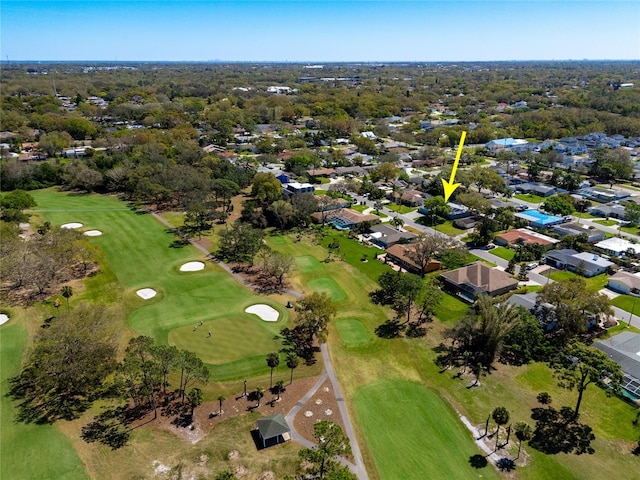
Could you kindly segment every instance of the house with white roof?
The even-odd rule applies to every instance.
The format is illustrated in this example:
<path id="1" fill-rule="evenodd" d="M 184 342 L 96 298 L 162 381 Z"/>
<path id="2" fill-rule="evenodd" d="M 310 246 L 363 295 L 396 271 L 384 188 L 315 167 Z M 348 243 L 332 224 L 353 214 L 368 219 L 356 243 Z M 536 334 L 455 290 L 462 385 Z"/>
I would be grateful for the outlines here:
<path id="1" fill-rule="evenodd" d="M 600 248 L 609 254 L 616 256 L 620 256 L 626 253 L 629 249 L 633 250 L 636 255 L 640 253 L 640 245 L 631 242 L 623 238 L 615 237 L 611 237 L 595 244 L 596 247 Z"/>

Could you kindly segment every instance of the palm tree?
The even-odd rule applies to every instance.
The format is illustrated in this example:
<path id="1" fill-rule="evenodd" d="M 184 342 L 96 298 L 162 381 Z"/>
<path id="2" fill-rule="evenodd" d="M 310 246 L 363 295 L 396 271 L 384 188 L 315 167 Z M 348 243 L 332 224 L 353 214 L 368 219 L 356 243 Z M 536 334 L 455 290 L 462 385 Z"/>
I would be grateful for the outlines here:
<path id="1" fill-rule="evenodd" d="M 266 358 L 266 362 L 268 366 L 269 366 L 271 370 L 270 375 L 271 375 L 270 382 L 270 386 L 269 388 L 271 389 L 273 385 L 272 384 L 273 370 L 278 366 L 280 361 L 278 353 L 269 353 Z"/>
<path id="2" fill-rule="evenodd" d="M 279 401 L 280 399 L 280 395 L 284 390 L 284 382 L 283 380 L 279 380 L 275 385 L 273 388 L 274 388 L 277 395 L 276 401 Z"/>
<path id="3" fill-rule="evenodd" d="M 530 439 L 532 435 L 532 429 L 527 423 L 523 422 L 516 423 L 514 428 L 515 434 L 519 442 L 518 447 L 518 453 L 516 459 L 518 459 L 520 455 L 521 447 L 522 442 Z"/>
<path id="4" fill-rule="evenodd" d="M 496 436 L 496 451 L 498 447 L 498 442 L 500 426 L 508 423 L 509 419 L 509 413 L 507 409 L 503 406 L 499 406 L 494 409 L 492 413 L 492 417 L 494 421 L 495 421 L 497 425 L 497 429 L 495 434 Z"/>
<path id="5" fill-rule="evenodd" d="M 188 397 L 191 407 L 191 415 L 193 418 L 195 408 L 200 405 L 201 405 L 203 401 L 203 397 L 202 392 L 200 389 L 196 387 L 189 392 Z"/>
<path id="6" fill-rule="evenodd" d="M 287 367 L 291 370 L 290 384 L 292 383 L 293 379 L 293 375 L 294 369 L 298 367 L 299 362 L 299 358 L 295 352 L 289 352 L 286 359 L 286 363 Z"/>
<path id="7" fill-rule="evenodd" d="M 222 408 L 224 400 L 226 400 L 226 397 L 222 394 L 218 396 L 217 399 L 219 402 L 219 414 L 220 416 L 223 412 Z"/>
<path id="8" fill-rule="evenodd" d="M 73 294 L 73 290 L 71 286 L 67 285 L 66 285 L 62 287 L 61 295 L 66 299 L 68 310 L 70 309 L 69 304 L 69 298 L 74 295 Z"/>
<path id="9" fill-rule="evenodd" d="M 257 388 L 255 391 L 255 396 L 257 399 L 257 407 L 260 407 L 261 401 L 264 395 L 264 389 L 261 387 L 257 387 Z"/>

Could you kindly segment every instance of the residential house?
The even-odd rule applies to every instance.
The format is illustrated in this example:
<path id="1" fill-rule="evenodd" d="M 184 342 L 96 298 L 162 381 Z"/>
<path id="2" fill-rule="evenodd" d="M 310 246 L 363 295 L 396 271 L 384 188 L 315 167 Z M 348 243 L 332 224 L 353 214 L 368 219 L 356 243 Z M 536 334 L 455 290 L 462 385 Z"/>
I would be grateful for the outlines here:
<path id="1" fill-rule="evenodd" d="M 285 184 L 283 190 L 283 195 L 291 196 L 295 194 L 308 193 L 314 193 L 314 185 L 307 183 L 291 182 Z"/>
<path id="2" fill-rule="evenodd" d="M 341 209 L 350 207 L 352 202 L 346 199 L 340 197 L 334 198 L 328 195 L 320 194 L 322 195 L 316 195 L 315 198 L 318 204 L 318 211 L 325 211 Z"/>
<path id="3" fill-rule="evenodd" d="M 433 271 L 441 270 L 441 263 L 434 259 L 429 259 L 427 266 L 423 269 L 411 258 L 410 251 L 416 246 L 411 244 L 400 244 L 398 243 L 388 248 L 385 258 L 385 262 L 391 262 L 408 272 L 418 274 L 427 273 Z"/>
<path id="4" fill-rule="evenodd" d="M 439 275 L 439 279 L 443 282 L 445 288 L 466 301 L 473 302 L 482 294 L 486 294 L 492 297 L 504 294 L 518 287 L 518 281 L 503 271 L 493 268 L 482 262 L 475 262 L 467 266 L 451 271 Z"/>
<path id="5" fill-rule="evenodd" d="M 558 193 L 558 189 L 555 187 L 539 183 L 531 182 L 529 183 L 525 183 L 513 186 L 513 189 L 518 192 L 534 194 L 543 197 L 548 197 L 554 195 Z"/>
<path id="6" fill-rule="evenodd" d="M 491 152 L 495 153 L 501 150 L 508 150 L 516 146 L 525 145 L 529 142 L 523 139 L 505 138 L 500 139 L 492 140 L 485 144 L 485 148 Z"/>
<path id="7" fill-rule="evenodd" d="M 423 193 L 417 190 L 411 189 L 407 189 L 402 192 L 400 196 L 400 200 L 403 204 L 414 207 L 422 205 L 424 200 Z"/>
<path id="8" fill-rule="evenodd" d="M 293 177 L 289 174 L 277 168 L 267 167 L 261 166 L 256 169 L 256 173 L 270 173 L 274 175 L 282 184 L 286 184 L 290 182 Z"/>
<path id="9" fill-rule="evenodd" d="M 627 251 L 632 250 L 636 256 L 637 255 L 640 254 L 640 245 L 631 242 L 623 238 L 615 237 L 611 237 L 595 244 L 594 246 L 604 250 L 607 254 L 616 256 L 620 256 L 625 255 Z"/>
<path id="10" fill-rule="evenodd" d="M 521 242 L 527 244 L 536 244 L 541 245 L 547 248 L 551 248 L 555 244 L 560 242 L 558 240 L 543 234 L 524 228 L 510 230 L 502 234 L 496 235 L 494 241 L 495 245 L 510 246 L 516 245 Z"/>
<path id="11" fill-rule="evenodd" d="M 598 255 L 587 252 L 580 253 L 572 249 L 560 249 L 548 252 L 544 258 L 544 262 L 548 265 L 561 270 L 567 270 L 581 274 L 586 277 L 591 277 L 606 272 L 614 263 Z"/>
<path id="12" fill-rule="evenodd" d="M 617 292 L 625 294 L 640 295 L 640 274 L 636 274 L 621 270 L 609 277 L 607 287 Z"/>
<path id="13" fill-rule="evenodd" d="M 332 168 L 316 168 L 314 169 L 310 169 L 305 172 L 310 179 L 314 179 L 320 177 L 334 177 L 337 171 Z"/>
<path id="14" fill-rule="evenodd" d="M 617 190 L 602 188 L 588 187 L 580 190 L 578 193 L 589 200 L 593 200 L 597 201 L 601 203 L 606 203 L 616 201 L 624 200 L 630 198 L 630 193 L 621 190 Z"/>
<path id="15" fill-rule="evenodd" d="M 481 222 L 484 217 L 480 215 L 474 215 L 474 216 L 463 218 L 459 218 L 453 221 L 453 225 L 458 228 L 468 230 L 473 228 L 480 222 Z"/>
<path id="16" fill-rule="evenodd" d="M 543 213 L 537 210 L 527 210 L 523 212 L 514 213 L 516 217 L 527 221 L 530 227 L 543 229 L 551 227 L 551 226 L 560 224 L 564 222 L 564 218 L 556 216 Z"/>
<path id="17" fill-rule="evenodd" d="M 326 222 L 331 224 L 336 228 L 340 230 L 348 230 L 353 228 L 359 224 L 366 222 L 375 223 L 379 223 L 380 219 L 377 215 L 369 214 L 363 214 L 352 209 L 344 208 L 346 209 L 335 210 L 328 213 L 324 212 L 317 212 L 311 215 L 312 220 L 320 224 L 324 218 Z"/>
<path id="18" fill-rule="evenodd" d="M 624 380 L 621 386 L 626 394 L 638 403 L 640 400 L 640 354 L 640 334 L 628 331 L 625 331 L 608 339 L 595 342 L 593 346 L 606 353 L 608 356 L 619 364 L 623 373 Z"/>
<path id="19" fill-rule="evenodd" d="M 590 228 L 585 225 L 577 223 L 566 223 L 553 226 L 549 229 L 562 237 L 571 236 L 577 236 L 583 234 L 587 235 L 587 241 L 590 243 L 594 243 L 605 239 L 605 233 L 595 228 Z"/>
<path id="20" fill-rule="evenodd" d="M 387 225 L 376 225 L 371 228 L 371 233 L 367 235 L 369 241 L 385 249 L 399 243 L 406 243 L 414 239 L 416 235 L 410 232 L 399 231 Z"/>
<path id="21" fill-rule="evenodd" d="M 610 204 L 608 205 L 600 205 L 589 207 L 587 210 L 591 215 L 603 217 L 610 218 L 624 219 L 626 215 L 624 206 L 617 204 Z"/>
<path id="22" fill-rule="evenodd" d="M 525 294 L 514 294 L 509 297 L 505 302 L 515 307 L 522 307 L 529 311 L 532 311 L 536 305 L 538 293 L 536 292 L 532 292 Z"/>

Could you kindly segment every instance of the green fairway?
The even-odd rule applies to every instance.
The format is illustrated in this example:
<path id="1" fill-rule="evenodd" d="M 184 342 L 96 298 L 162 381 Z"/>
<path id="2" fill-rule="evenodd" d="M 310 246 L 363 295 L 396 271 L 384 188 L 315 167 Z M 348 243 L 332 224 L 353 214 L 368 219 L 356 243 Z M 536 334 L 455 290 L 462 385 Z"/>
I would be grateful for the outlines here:
<path id="1" fill-rule="evenodd" d="M 298 269 L 302 272 L 311 272 L 316 271 L 321 269 L 322 265 L 319 260 L 314 257 L 310 255 L 304 255 L 295 257 L 295 261 Z M 282 241 L 282 238 L 278 238 L 278 240 Z M 278 244 L 276 241 L 274 244 Z"/>
<path id="2" fill-rule="evenodd" d="M 340 286 L 331 278 L 325 277 L 321 277 L 316 279 L 308 281 L 308 286 L 312 291 L 320 293 L 325 293 L 334 301 L 338 301 L 345 300 L 347 296 Z"/>
<path id="3" fill-rule="evenodd" d="M 264 355 L 280 349 L 280 342 L 274 339 L 278 329 L 269 326 L 279 323 L 265 322 L 252 315 L 246 314 L 232 315 L 215 318 L 194 329 L 197 324 L 176 328 L 169 333 L 169 343 L 174 345 L 181 349 L 187 349 L 194 352 L 206 363 L 218 365 L 257 355 Z M 213 333 L 209 339 L 208 332 Z"/>
<path id="4" fill-rule="evenodd" d="M 372 340 L 372 336 L 361 321 L 357 319 L 346 319 L 342 320 L 335 321 L 335 325 L 340 337 L 345 344 L 349 346 L 357 346 L 365 344 Z"/>
<path id="5" fill-rule="evenodd" d="M 60 432 L 56 426 L 16 423 L 14 405 L 4 394 L 8 389 L 7 379 L 18 373 L 23 353 L 27 343 L 27 330 L 20 324 L 11 322 L 0 327 L 0 365 L 1 379 L 0 414 L 2 453 L 0 464 L 0 478 L 16 480 L 36 480 L 61 479 L 72 480 L 88 478 L 82 463 L 73 448 L 70 441 Z"/>
<path id="6" fill-rule="evenodd" d="M 91 240 L 103 248 L 109 267 L 124 290 L 124 302 L 127 309 L 127 323 L 136 333 L 151 336 L 159 343 L 174 343 L 181 348 L 197 352 L 205 362 L 214 362 L 219 369 L 225 363 L 236 364 L 245 356 L 249 358 L 277 350 L 277 342 L 273 340 L 274 335 L 287 324 L 288 316 L 286 309 L 249 291 L 216 264 L 207 260 L 195 247 L 170 248 L 176 237 L 151 215 L 136 213 L 116 198 L 96 195 L 69 195 L 50 189 L 32 192 L 45 218 L 55 225 L 73 221 L 84 223 L 84 228 L 102 230 L 104 234 Z M 244 308 L 257 303 L 268 303 L 280 311 L 280 321 L 273 323 L 263 322 L 244 312 Z M 179 272 L 180 265 L 193 260 L 205 262 L 205 270 L 193 272 Z M 136 296 L 135 291 L 144 287 L 153 288 L 162 294 L 153 299 L 145 301 Z M 213 335 L 216 348 L 212 351 L 206 337 L 206 325 L 212 322 L 216 325 Z M 205 324 L 205 335 L 193 335 L 192 328 L 202 320 Z M 88 285 L 99 291 L 101 274 L 89 280 Z M 88 288 L 88 296 L 95 296 L 100 294 Z M 259 364 L 259 374 L 266 370 L 266 365 Z M 251 341 L 251 345 L 238 344 L 239 340 Z M 245 366 L 251 365 L 258 366 L 255 362 L 245 362 Z"/>
<path id="7" fill-rule="evenodd" d="M 356 415 L 374 458 L 380 479 L 407 479 L 444 479 L 499 478 L 491 465 L 479 470 L 473 469 L 468 462 L 470 457 L 481 452 L 474 443 L 472 435 L 460 421 L 452 408 L 435 392 L 416 383 L 398 380 L 380 380 L 359 388 L 353 398 Z M 399 453 L 411 451 L 415 452 L 409 456 Z"/>

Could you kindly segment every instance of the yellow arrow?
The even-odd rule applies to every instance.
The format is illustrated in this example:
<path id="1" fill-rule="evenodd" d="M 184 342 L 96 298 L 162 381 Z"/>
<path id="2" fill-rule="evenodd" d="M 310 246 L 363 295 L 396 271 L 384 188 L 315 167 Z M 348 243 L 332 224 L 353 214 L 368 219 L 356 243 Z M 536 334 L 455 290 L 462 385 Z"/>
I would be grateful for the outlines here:
<path id="1" fill-rule="evenodd" d="M 466 131 L 463 131 L 461 135 L 460 141 L 454 164 L 452 170 L 450 178 L 448 182 L 444 179 L 442 179 L 443 186 L 444 190 L 444 197 L 445 203 L 460 184 L 458 183 L 453 183 L 458 165 L 461 155 L 465 138 L 466 136 Z"/>

